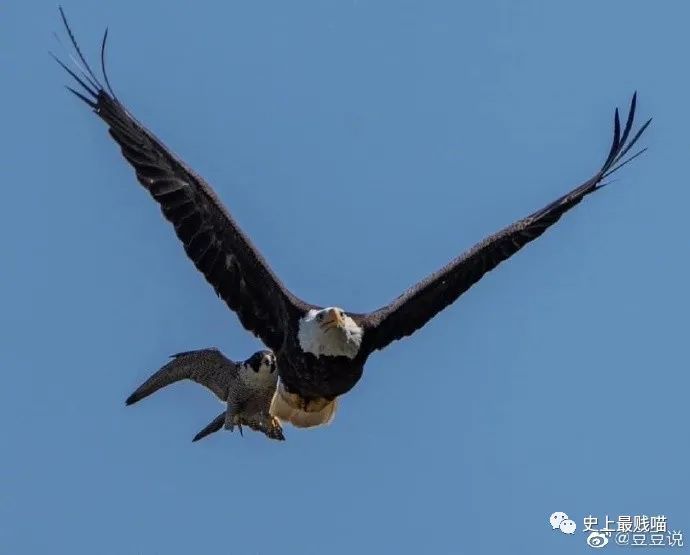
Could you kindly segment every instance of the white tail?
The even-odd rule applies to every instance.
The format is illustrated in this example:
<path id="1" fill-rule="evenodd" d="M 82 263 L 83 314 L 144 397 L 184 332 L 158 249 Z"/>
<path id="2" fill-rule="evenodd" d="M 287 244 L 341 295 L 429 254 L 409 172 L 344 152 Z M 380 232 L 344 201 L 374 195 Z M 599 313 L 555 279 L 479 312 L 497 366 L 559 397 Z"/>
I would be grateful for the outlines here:
<path id="1" fill-rule="evenodd" d="M 281 420 L 292 423 L 294 426 L 304 428 L 328 424 L 334 418 L 337 406 L 337 399 L 332 400 L 320 399 L 306 401 L 298 395 L 287 392 L 281 383 L 279 382 L 271 402 L 270 409 L 270 414 Z"/>

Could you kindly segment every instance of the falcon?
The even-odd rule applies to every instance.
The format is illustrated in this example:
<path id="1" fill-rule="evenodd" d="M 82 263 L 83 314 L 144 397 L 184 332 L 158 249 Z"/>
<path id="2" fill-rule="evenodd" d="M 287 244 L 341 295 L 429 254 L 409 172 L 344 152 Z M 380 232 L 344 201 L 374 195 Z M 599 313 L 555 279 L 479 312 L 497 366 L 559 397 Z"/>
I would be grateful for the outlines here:
<path id="1" fill-rule="evenodd" d="M 259 351 L 243 362 L 234 362 L 223 355 L 218 349 L 210 348 L 174 354 L 170 361 L 148 379 L 127 398 L 126 405 L 131 405 L 149 396 L 162 388 L 182 380 L 191 380 L 206 387 L 227 405 L 227 410 L 223 412 L 196 435 L 193 441 L 197 441 L 210 434 L 218 431 L 224 426 L 232 432 L 237 425 L 241 434 L 243 424 L 273 439 L 284 440 L 282 429 L 278 420 L 269 414 L 270 404 L 275 391 L 277 382 L 276 357 L 272 352 L 265 350 Z"/>
<path id="2" fill-rule="evenodd" d="M 404 292 L 390 303 L 368 313 L 351 312 L 335 304 L 324 307 L 302 301 L 283 284 L 256 247 L 238 225 L 210 186 L 129 113 L 113 92 L 104 65 L 107 29 L 101 45 L 101 71 L 105 86 L 99 80 L 82 54 L 61 9 L 62 19 L 76 54 L 74 71 L 54 57 L 82 89 L 67 88 L 90 107 L 105 123 L 127 162 L 132 166 L 139 182 L 159 205 L 164 216 L 172 225 L 188 256 L 218 295 L 237 316 L 244 328 L 259 338 L 277 357 L 279 381 L 269 409 L 272 415 L 299 427 L 312 427 L 332 421 L 338 398 L 352 389 L 362 376 L 365 363 L 371 354 L 419 330 L 436 315 L 455 301 L 487 273 L 538 237 L 587 196 L 606 185 L 606 179 L 645 150 L 626 157 L 652 119 L 632 133 L 638 95 L 633 95 L 626 121 L 623 128 L 616 108 L 612 143 L 603 165 L 586 181 L 542 208 L 488 237 Z M 352 274 L 363 273 L 353 266 Z"/>

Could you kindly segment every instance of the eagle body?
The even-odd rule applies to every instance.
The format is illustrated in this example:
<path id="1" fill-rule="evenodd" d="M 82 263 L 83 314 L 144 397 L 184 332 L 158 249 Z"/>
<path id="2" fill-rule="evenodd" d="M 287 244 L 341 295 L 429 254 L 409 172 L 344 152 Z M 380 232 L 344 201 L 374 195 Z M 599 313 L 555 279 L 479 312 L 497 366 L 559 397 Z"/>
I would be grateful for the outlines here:
<path id="1" fill-rule="evenodd" d="M 284 351 L 277 357 L 279 368 L 281 368 L 280 379 L 270 405 L 270 413 L 281 420 L 290 422 L 297 427 L 310 427 L 328 423 L 334 418 L 337 406 L 336 399 L 351 390 L 361 378 L 364 368 L 363 356 L 351 359 L 344 356 L 332 357 L 317 357 L 312 354 L 297 349 Z M 302 384 L 310 384 L 306 389 Z"/>
<path id="2" fill-rule="evenodd" d="M 604 162 L 590 178 L 540 209 L 484 239 L 385 305 L 368 313 L 349 313 L 338 307 L 318 307 L 297 297 L 284 285 L 208 184 L 130 114 L 113 92 L 106 73 L 104 55 L 107 32 L 101 46 L 101 66 L 105 87 L 99 80 L 82 54 L 61 9 L 61 16 L 81 67 L 74 71 L 56 58 L 58 62 L 78 83 L 80 90 L 69 89 L 91 108 L 104 123 L 143 187 L 158 204 L 164 216 L 172 225 L 187 255 L 218 295 L 237 316 L 242 326 L 261 340 L 277 356 L 279 381 L 270 404 L 270 414 L 299 426 L 310 427 L 328 422 L 333 418 L 337 398 L 352 389 L 362 376 L 365 363 L 370 354 L 414 333 L 455 301 L 486 274 L 540 236 L 587 196 L 603 188 L 608 177 L 644 151 L 628 154 L 652 120 L 645 122 L 636 132 L 632 131 L 638 96 L 634 94 L 623 127 L 616 108 L 612 143 Z M 537 271 L 545 271 L 542 263 Z"/>
<path id="3" fill-rule="evenodd" d="M 352 359 L 345 356 L 330 356 L 324 355 L 318 356 L 302 350 L 295 338 L 286 338 L 287 345 L 277 353 L 277 358 L 280 380 L 289 392 L 298 392 L 306 399 L 314 399 L 323 397 L 332 399 L 348 392 L 356 385 L 363 373 L 366 356 L 359 355 Z"/>

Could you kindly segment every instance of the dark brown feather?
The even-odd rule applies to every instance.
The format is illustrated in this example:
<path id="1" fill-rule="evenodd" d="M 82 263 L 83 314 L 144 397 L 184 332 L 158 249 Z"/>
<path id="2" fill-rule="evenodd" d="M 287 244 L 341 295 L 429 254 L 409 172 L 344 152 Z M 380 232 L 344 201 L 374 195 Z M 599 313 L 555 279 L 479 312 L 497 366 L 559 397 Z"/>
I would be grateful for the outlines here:
<path id="1" fill-rule="evenodd" d="M 123 155 L 135 170 L 137 179 L 158 203 L 165 218 L 171 222 L 189 257 L 228 306 L 236 312 L 243 326 L 257 336 L 271 349 L 277 350 L 282 346 L 286 324 L 293 323 L 311 307 L 294 296 L 280 281 L 248 238 L 238 226 L 207 183 L 190 169 L 147 129 L 133 118 L 113 95 L 109 85 L 107 90 L 101 85 L 81 54 L 61 9 L 64 22 L 73 45 L 86 69 L 82 71 L 83 79 L 56 58 L 58 62 L 77 82 L 84 90 L 84 95 L 70 88 L 75 95 L 88 104 L 109 127 L 110 134 L 120 147 Z M 101 52 L 103 61 L 105 38 Z"/>
<path id="2" fill-rule="evenodd" d="M 632 100 L 625 128 L 621 137 L 619 116 L 616 109 L 614 121 L 614 135 L 611 148 L 604 165 L 589 180 L 540 210 L 485 239 L 438 271 L 417 284 L 388 305 L 357 319 L 365 329 L 365 343 L 364 348 L 367 353 L 383 348 L 394 341 L 410 335 L 423 326 L 438 313 L 452 303 L 483 276 L 541 234 L 560 219 L 562 215 L 581 202 L 584 197 L 604 186 L 603 180 L 643 151 L 634 154 L 627 160 L 622 160 L 652 120 L 647 121 L 628 142 L 636 107 L 636 93 Z"/>

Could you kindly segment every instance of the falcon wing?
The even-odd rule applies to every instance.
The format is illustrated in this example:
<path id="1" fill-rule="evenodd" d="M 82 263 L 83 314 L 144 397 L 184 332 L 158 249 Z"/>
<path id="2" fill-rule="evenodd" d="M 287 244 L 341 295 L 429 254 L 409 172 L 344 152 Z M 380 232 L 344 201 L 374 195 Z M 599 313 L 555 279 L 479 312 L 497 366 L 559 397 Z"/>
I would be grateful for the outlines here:
<path id="1" fill-rule="evenodd" d="M 215 433 L 219 431 L 223 428 L 225 421 L 226 415 L 225 411 L 221 413 L 205 427 L 201 431 L 196 434 L 192 440 L 194 443 L 206 437 L 211 434 Z"/>
<path id="2" fill-rule="evenodd" d="M 155 373 L 148 379 L 132 394 L 126 399 L 126 406 L 137 402 L 164 387 L 185 379 L 191 380 L 204 386 L 214 393 L 223 402 L 227 402 L 229 387 L 232 382 L 237 379 L 238 374 L 237 365 L 226 357 L 217 349 L 205 349 L 201 350 L 185 352 L 172 355 L 172 360 Z"/>
<path id="3" fill-rule="evenodd" d="M 626 155 L 650 123 L 650 119 L 630 138 L 636 106 L 636 92 L 632 99 L 627 121 L 622 133 L 617 108 L 615 113 L 613 142 L 606 161 L 596 174 L 584 183 L 540 210 L 485 239 L 435 273 L 429 276 L 404 293 L 390 304 L 359 318 L 360 323 L 365 329 L 364 350 L 368 353 L 385 347 L 392 342 L 409 335 L 422 327 L 437 314 L 452 303 L 488 272 L 542 234 L 548 228 L 554 224 L 569 210 L 582 201 L 584 197 L 606 185 L 603 181 L 614 172 L 644 151 L 640 151 L 626 159 Z"/>
<path id="4" fill-rule="evenodd" d="M 255 431 L 261 432 L 271 439 L 281 440 L 285 440 L 282 428 L 279 424 L 271 422 L 250 421 L 243 423 Z M 225 423 L 226 413 L 224 412 L 220 414 L 198 433 L 194 437 L 192 441 L 196 442 L 212 434 L 221 430 Z M 242 435 L 242 429 L 240 424 L 239 429 Z"/>
<path id="5" fill-rule="evenodd" d="M 81 53 L 61 8 L 62 18 L 77 55 L 84 67 L 81 78 L 56 57 L 56 61 L 79 83 L 83 91 L 67 88 L 92 108 L 97 115 L 108 125 L 110 134 L 118 144 L 126 160 L 133 166 L 138 180 L 158 203 L 166 219 L 171 222 L 189 257 L 217 293 L 238 316 L 243 326 L 257 336 L 271 349 L 278 350 L 282 344 L 285 314 L 302 314 L 310 308 L 295 296 L 282 284 L 261 255 L 230 215 L 209 185 L 166 148 L 154 135 L 132 117 L 112 92 L 105 69 L 104 56 L 107 32 L 104 37 L 101 50 L 102 70 L 107 90 L 99 82 Z"/>

